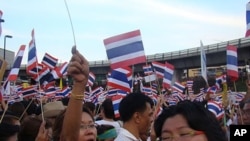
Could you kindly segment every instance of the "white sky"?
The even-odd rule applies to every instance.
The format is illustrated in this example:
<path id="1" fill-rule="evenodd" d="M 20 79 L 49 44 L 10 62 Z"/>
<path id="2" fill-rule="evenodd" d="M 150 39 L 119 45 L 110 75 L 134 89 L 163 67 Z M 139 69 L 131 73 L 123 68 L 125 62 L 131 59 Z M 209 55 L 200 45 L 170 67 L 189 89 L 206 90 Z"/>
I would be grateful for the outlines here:
<path id="1" fill-rule="evenodd" d="M 106 60 L 107 56 L 103 40 L 112 36 L 135 30 L 140 29 L 146 55 L 152 55 L 158 53 L 162 53 L 181 50 L 195 47 L 199 47 L 200 39 L 205 45 L 241 38 L 245 36 L 246 26 L 246 4 L 249 0 L 234 0 L 230 1 L 214 0 L 128 0 L 67 0 L 68 6 L 73 24 L 76 40 L 78 50 L 90 61 Z M 25 43 L 26 47 L 22 63 L 27 65 L 28 45 L 31 39 L 31 31 L 34 27 L 36 42 L 36 46 L 38 53 L 38 60 L 40 63 L 45 53 L 47 53 L 59 59 L 60 62 L 69 61 L 71 55 L 70 51 L 74 41 L 69 18 L 65 4 L 63 0 L 0 0 L 0 10 L 4 11 L 2 17 L 5 21 L 2 25 L 3 32 L 0 38 L 0 48 L 3 48 L 5 35 L 12 35 L 14 38 L 6 40 L 6 49 L 13 51 L 16 53 L 21 45 Z"/>

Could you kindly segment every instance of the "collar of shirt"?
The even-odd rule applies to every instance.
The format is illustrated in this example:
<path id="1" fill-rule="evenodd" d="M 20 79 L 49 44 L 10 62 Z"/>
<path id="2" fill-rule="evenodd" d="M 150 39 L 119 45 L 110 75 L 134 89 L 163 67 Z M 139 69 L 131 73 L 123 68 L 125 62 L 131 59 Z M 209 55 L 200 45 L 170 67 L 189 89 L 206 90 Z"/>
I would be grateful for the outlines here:
<path id="1" fill-rule="evenodd" d="M 127 139 L 128 139 L 132 141 L 143 141 L 140 139 L 138 139 L 126 129 L 125 128 L 121 128 L 118 136 L 115 140 L 115 141 L 119 141 L 126 138 Z"/>

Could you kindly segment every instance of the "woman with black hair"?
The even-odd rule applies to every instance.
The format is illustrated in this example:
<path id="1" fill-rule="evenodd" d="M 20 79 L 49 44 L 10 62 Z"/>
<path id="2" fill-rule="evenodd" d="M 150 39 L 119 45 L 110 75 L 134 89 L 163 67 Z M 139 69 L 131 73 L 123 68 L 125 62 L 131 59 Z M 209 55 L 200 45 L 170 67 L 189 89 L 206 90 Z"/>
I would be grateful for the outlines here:
<path id="1" fill-rule="evenodd" d="M 158 137 L 163 141 L 171 141 L 178 138 L 181 141 L 227 141 L 226 136 L 221 127 L 218 121 L 211 111 L 205 108 L 203 104 L 199 102 L 193 102 L 186 100 L 178 103 L 177 105 L 171 106 L 167 108 L 159 115 L 154 124 L 154 128 L 157 136 Z"/>

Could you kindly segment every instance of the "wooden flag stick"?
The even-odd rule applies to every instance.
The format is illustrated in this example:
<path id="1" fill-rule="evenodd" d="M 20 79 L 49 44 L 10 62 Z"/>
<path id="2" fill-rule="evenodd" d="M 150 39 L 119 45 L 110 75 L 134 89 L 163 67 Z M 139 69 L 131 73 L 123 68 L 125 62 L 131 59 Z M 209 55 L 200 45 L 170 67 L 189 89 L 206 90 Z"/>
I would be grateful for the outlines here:
<path id="1" fill-rule="evenodd" d="M 22 114 L 19 118 L 19 121 L 22 119 L 27 110 L 30 106 L 33 101 L 33 97 L 25 109 Z"/>

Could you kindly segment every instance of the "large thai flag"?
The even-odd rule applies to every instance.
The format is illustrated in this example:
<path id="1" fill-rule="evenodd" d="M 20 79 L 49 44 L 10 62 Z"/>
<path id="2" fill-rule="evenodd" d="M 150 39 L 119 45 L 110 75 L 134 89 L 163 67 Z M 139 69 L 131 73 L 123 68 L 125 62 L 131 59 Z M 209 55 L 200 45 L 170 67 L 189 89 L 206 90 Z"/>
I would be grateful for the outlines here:
<path id="1" fill-rule="evenodd" d="M 238 79 L 238 61 L 237 54 L 237 50 L 236 46 L 230 45 L 228 45 L 227 48 L 227 75 L 234 81 Z"/>
<path id="2" fill-rule="evenodd" d="M 249 1 L 246 5 L 246 25 L 247 25 L 245 37 L 249 37 L 250 35 L 250 3 Z"/>
<path id="3" fill-rule="evenodd" d="M 172 85 L 171 84 L 173 76 L 174 70 L 174 66 L 171 64 L 167 62 L 165 64 L 165 70 L 163 80 L 163 87 L 168 88 Z"/>
<path id="4" fill-rule="evenodd" d="M 58 59 L 54 57 L 47 53 L 46 52 L 41 63 L 51 69 L 54 69 L 57 64 L 58 60 Z"/>
<path id="5" fill-rule="evenodd" d="M 26 68 L 27 74 L 32 75 L 36 75 L 36 73 L 33 73 L 35 72 L 31 70 L 38 68 L 37 67 L 38 62 L 37 58 L 37 54 L 35 41 L 34 30 L 34 28 L 31 33 L 32 38 L 29 44 L 28 60 L 27 69 Z"/>
<path id="6" fill-rule="evenodd" d="M 1 38 L 2 29 L 1 22 L 5 22 L 4 21 L 2 18 L 3 13 L 0 9 L 0 36 Z"/>
<path id="7" fill-rule="evenodd" d="M 146 62 L 146 57 L 144 51 L 140 30 L 136 30 L 134 31 L 122 34 L 105 39 L 104 40 L 104 44 L 106 48 L 107 55 L 111 65 L 112 70 L 113 69 L 121 67 L 128 66 L 144 62 Z"/>
<path id="8" fill-rule="evenodd" d="M 26 47 L 25 45 L 21 45 L 19 50 L 15 58 L 14 63 L 10 72 L 8 76 L 7 81 L 16 81 L 17 79 L 18 74 L 20 69 L 20 67 L 22 60 L 24 52 Z"/>

